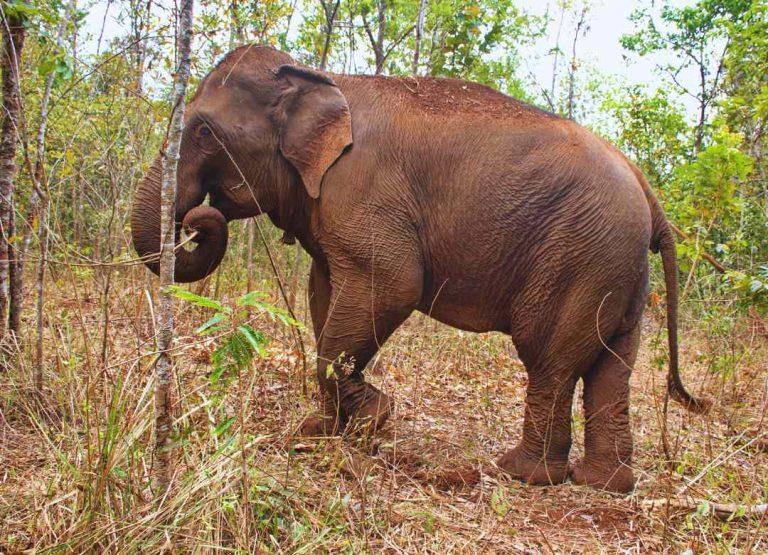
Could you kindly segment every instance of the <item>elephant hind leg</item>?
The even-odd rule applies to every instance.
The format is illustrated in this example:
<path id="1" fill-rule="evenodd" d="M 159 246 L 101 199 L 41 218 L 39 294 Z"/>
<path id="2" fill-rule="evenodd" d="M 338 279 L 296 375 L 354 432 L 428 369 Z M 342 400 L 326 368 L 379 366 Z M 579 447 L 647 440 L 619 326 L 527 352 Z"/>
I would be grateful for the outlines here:
<path id="1" fill-rule="evenodd" d="M 639 346 L 640 327 L 638 322 L 631 330 L 620 332 L 609 341 L 609 349 L 603 349 L 597 361 L 584 376 L 585 457 L 570 470 L 573 482 L 623 494 L 634 487 L 635 480 L 631 467 L 632 452 L 633 448 L 629 417 L 629 381 Z"/>
<path id="2" fill-rule="evenodd" d="M 537 376 L 529 372 L 529 378 L 537 378 L 530 381 L 527 391 L 522 439 L 517 446 L 505 453 L 498 461 L 498 466 L 510 476 L 533 485 L 543 485 L 556 484 L 565 481 L 568 475 L 568 457 L 571 445 L 571 410 L 575 379 L 567 378 L 563 381 L 549 377 Z"/>
<path id="3" fill-rule="evenodd" d="M 534 356 L 528 349 L 518 349 L 526 366 L 529 381 L 527 389 L 522 439 L 517 446 L 504 454 L 498 462 L 499 467 L 512 477 L 534 485 L 558 484 L 568 478 L 568 461 L 571 444 L 571 415 L 573 394 L 578 378 L 594 359 L 597 349 L 573 341 L 565 326 L 560 326 L 560 333 L 555 333 L 546 346 Z"/>

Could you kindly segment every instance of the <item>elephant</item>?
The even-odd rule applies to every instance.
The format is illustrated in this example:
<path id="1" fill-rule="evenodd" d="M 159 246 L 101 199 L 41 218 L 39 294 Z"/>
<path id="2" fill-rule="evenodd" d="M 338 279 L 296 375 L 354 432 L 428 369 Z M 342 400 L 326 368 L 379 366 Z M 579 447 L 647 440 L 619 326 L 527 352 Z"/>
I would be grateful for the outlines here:
<path id="1" fill-rule="evenodd" d="M 204 78 L 186 108 L 179 157 L 175 214 L 178 229 L 195 230 L 196 249 L 176 252 L 175 280 L 188 283 L 210 275 L 225 255 L 228 221 L 264 214 L 310 255 L 309 305 L 316 342 L 320 413 L 305 420 L 302 433 L 316 435 L 380 428 L 393 411 L 392 399 L 364 380 L 363 369 L 391 335 L 415 310 L 461 330 L 509 335 L 528 375 L 522 439 L 499 459 L 497 465 L 511 477 L 532 484 L 571 482 L 622 493 L 634 488 L 628 385 L 640 341 L 640 323 L 649 291 L 649 251 L 660 252 L 664 273 L 669 351 L 668 394 L 692 412 L 706 412 L 709 402 L 690 395 L 680 380 L 677 343 L 678 283 L 674 234 L 659 203 L 639 169 L 615 147 L 574 122 L 539 109 L 480 84 L 452 78 L 339 75 L 307 68 L 275 48 L 251 44 L 233 50 Z M 150 258 L 159 251 L 161 152 L 136 191 L 131 218 L 133 246 L 155 274 L 159 264 Z M 572 404 L 577 380 L 583 380 L 584 459 L 570 463 Z"/>

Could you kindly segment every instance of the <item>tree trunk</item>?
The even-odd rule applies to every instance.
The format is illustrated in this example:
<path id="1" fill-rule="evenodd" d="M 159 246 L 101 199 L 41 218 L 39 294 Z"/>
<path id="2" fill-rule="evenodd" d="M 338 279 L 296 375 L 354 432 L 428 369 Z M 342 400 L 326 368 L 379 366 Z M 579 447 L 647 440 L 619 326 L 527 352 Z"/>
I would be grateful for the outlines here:
<path id="1" fill-rule="evenodd" d="M 253 277 L 254 265 L 253 260 L 254 254 L 255 232 L 255 221 L 253 218 L 249 218 L 246 222 L 247 238 L 247 251 L 246 258 L 247 256 L 246 269 L 247 274 L 246 281 L 246 292 L 252 291 L 253 283 Z"/>
<path id="2" fill-rule="evenodd" d="M 44 281 L 47 261 L 48 241 L 48 217 L 48 204 L 46 199 L 45 205 L 38 218 L 38 235 L 40 246 L 40 258 L 38 264 L 36 280 L 37 301 L 36 302 L 36 356 L 34 374 L 33 379 L 35 387 L 38 394 L 42 392 L 43 384 L 44 354 L 44 343 L 43 339 L 44 327 Z"/>
<path id="3" fill-rule="evenodd" d="M 171 441 L 172 413 L 171 382 L 173 367 L 170 351 L 172 347 L 174 335 L 173 298 L 167 287 L 174 283 L 175 261 L 175 205 L 178 161 L 182 134 L 186 92 L 190 71 L 190 51 L 192 32 L 193 0 L 182 0 L 177 25 L 177 51 L 178 63 L 174 80 L 173 105 L 163 160 L 161 194 L 160 304 L 158 311 L 158 356 L 155 366 L 155 466 L 155 477 L 158 493 L 162 496 L 170 485 L 172 473 Z"/>
<path id="4" fill-rule="evenodd" d="M 384 47 L 384 42 L 386 26 L 386 11 L 387 7 L 386 0 L 379 0 L 378 5 L 378 25 L 376 41 L 374 46 L 376 62 L 376 68 L 375 72 L 377 76 L 382 73 L 384 68 L 384 64 L 386 60 L 386 55 Z"/>
<path id="5" fill-rule="evenodd" d="M 15 250 L 15 265 L 12 272 L 10 302 L 10 327 L 15 333 L 19 333 L 20 321 L 24 307 L 23 284 L 23 278 L 26 256 L 32 235 L 35 230 L 35 221 L 44 209 L 43 205 L 47 200 L 47 192 L 45 192 L 45 141 L 47 129 L 48 113 L 53 84 L 56 74 L 52 70 L 46 77 L 44 89 L 40 104 L 40 118 L 36 138 L 35 165 L 32 174 L 32 192 L 29 199 L 28 207 L 21 241 Z M 63 18 L 59 26 L 55 40 L 57 50 L 63 49 L 62 40 L 66 28 L 67 20 Z M 38 232 L 40 227 L 38 221 Z"/>
<path id="6" fill-rule="evenodd" d="M 703 97 L 699 106 L 699 118 L 694 133 L 693 155 L 696 156 L 701 150 L 703 142 L 705 128 L 707 120 L 707 105 L 706 101 Z M 703 85 L 702 90 L 705 88 Z"/>
<path id="7" fill-rule="evenodd" d="M 25 38 L 25 26 L 20 18 L 8 16 L 2 21 L 3 49 L 0 65 L 2 76 L 3 109 L 0 142 L 0 340 L 5 339 L 8 329 L 8 315 L 11 247 L 10 242 L 12 231 L 14 181 L 17 169 L 15 160 L 20 110 L 19 74 L 21 57 Z"/>
<path id="8" fill-rule="evenodd" d="M 578 39 L 586 22 L 586 17 L 589 9 L 588 5 L 583 5 L 574 34 L 572 45 L 571 65 L 569 75 L 569 88 L 567 104 L 567 117 L 574 120 L 575 112 L 575 84 L 576 72 L 578 68 L 577 49 L 577 45 Z"/>
<path id="9" fill-rule="evenodd" d="M 326 69 L 330 47 L 335 21 L 337 15 L 341 0 L 320 0 L 324 14 L 326 23 L 324 43 L 321 55 L 320 69 L 324 71 Z"/>
<path id="10" fill-rule="evenodd" d="M 557 79 L 559 67 L 560 43 L 566 9 L 564 3 L 561 7 L 561 13 L 557 31 L 552 73 L 552 77 L 548 102 L 552 111 L 556 112 L 556 97 Z"/>
<path id="11" fill-rule="evenodd" d="M 21 289 L 23 285 L 22 272 L 22 268 L 19 257 L 19 246 L 9 241 L 8 248 L 9 270 L 8 280 L 9 286 L 8 313 L 8 323 L 10 335 L 18 340 L 20 331 L 20 322 L 22 298 L 22 293 Z M 9 215 L 8 228 L 8 236 L 14 238 L 18 236 L 15 211 L 14 207 L 15 203 L 11 202 L 12 209 Z"/>
<path id="12" fill-rule="evenodd" d="M 299 282 L 302 252 L 301 244 L 297 242 L 295 245 L 295 254 L 291 272 L 291 279 L 288 299 L 288 303 L 294 312 L 296 309 L 296 298 Z"/>
<path id="13" fill-rule="evenodd" d="M 412 74 L 414 77 L 418 75 L 419 63 L 420 59 L 421 41 L 424 29 L 424 25 L 427 5 L 427 0 L 420 0 L 415 31 L 415 37 L 414 52 L 412 68 Z"/>

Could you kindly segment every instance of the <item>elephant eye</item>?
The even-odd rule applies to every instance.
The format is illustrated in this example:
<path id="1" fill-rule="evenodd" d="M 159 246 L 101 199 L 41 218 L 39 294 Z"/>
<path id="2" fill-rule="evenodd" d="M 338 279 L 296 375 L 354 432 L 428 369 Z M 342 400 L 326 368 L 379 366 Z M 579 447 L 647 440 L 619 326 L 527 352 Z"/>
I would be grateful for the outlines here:
<path id="1" fill-rule="evenodd" d="M 218 141 L 214 139 L 216 136 L 210 126 L 206 123 L 201 123 L 196 129 L 197 142 L 199 147 L 206 151 L 215 151 L 218 147 Z"/>

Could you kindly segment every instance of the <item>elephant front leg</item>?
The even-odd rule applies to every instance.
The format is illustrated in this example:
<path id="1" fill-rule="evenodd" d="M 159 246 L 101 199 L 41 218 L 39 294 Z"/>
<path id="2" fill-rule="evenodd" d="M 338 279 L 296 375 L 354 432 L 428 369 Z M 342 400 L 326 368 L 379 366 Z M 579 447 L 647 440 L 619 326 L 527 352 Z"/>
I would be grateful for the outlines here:
<path id="1" fill-rule="evenodd" d="M 572 399 L 576 381 L 575 377 L 563 376 L 561 372 L 553 372 L 549 374 L 538 372 L 534 369 L 529 372 L 529 384 L 527 389 L 522 441 L 517 446 L 504 454 L 498 462 L 498 466 L 512 477 L 534 485 L 544 485 L 561 483 L 568 477 L 568 458 L 571 445 L 571 415 Z"/>
<path id="2" fill-rule="evenodd" d="M 324 329 L 326 324 L 332 291 L 330 281 L 326 270 L 321 267 L 317 262 L 313 261 L 311 266 L 308 285 L 308 298 L 317 352 L 321 353 L 321 342 Z M 339 432 L 341 428 L 341 421 L 336 404 L 330 399 L 328 394 L 321 387 L 320 394 L 320 415 L 306 418 L 301 427 L 300 434 L 306 436 L 312 436 L 333 435 Z"/>
<path id="3" fill-rule="evenodd" d="M 394 306 L 372 301 L 371 282 L 360 278 L 343 280 L 341 285 L 332 289 L 332 294 L 326 298 L 322 292 L 331 287 L 325 275 L 314 267 L 310 285 L 317 295 L 311 303 L 313 319 L 318 345 L 317 377 L 321 396 L 321 417 L 306 420 L 302 428 L 303 435 L 326 435 L 362 429 L 373 432 L 381 428 L 392 412 L 393 404 L 390 398 L 364 380 L 362 373 L 367 364 L 390 335 L 409 315 L 412 307 L 398 304 Z"/>

